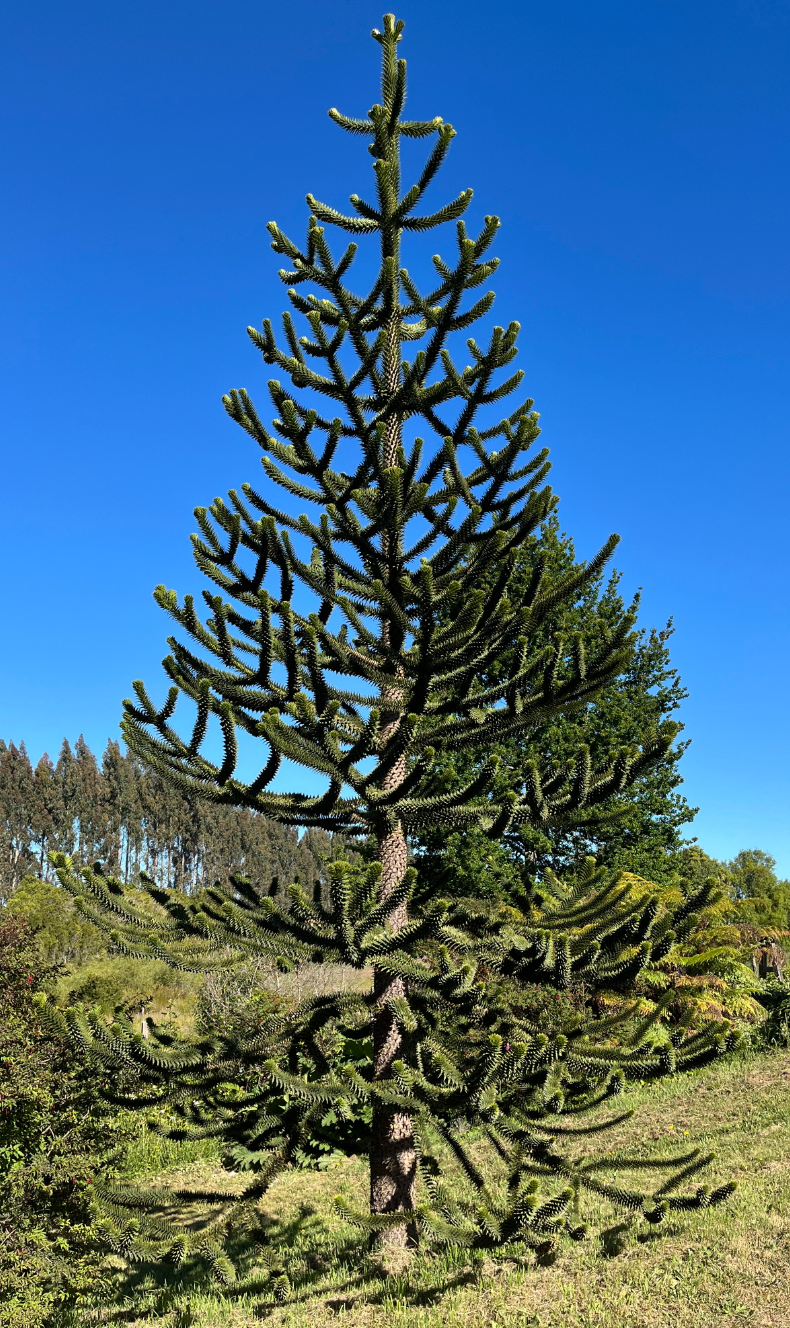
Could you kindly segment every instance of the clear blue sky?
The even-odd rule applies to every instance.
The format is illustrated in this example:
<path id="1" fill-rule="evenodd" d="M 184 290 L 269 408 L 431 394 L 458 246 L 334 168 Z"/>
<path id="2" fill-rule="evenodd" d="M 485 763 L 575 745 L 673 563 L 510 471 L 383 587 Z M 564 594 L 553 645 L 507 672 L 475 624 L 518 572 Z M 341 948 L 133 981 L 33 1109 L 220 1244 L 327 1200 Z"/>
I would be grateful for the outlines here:
<path id="1" fill-rule="evenodd" d="M 644 586 L 644 625 L 676 621 L 673 656 L 691 693 L 683 715 L 693 744 L 684 761 L 687 797 L 702 808 L 694 828 L 705 848 L 720 857 L 759 845 L 790 875 L 788 526 L 790 7 L 785 3 L 525 0 L 487 5 L 406 0 L 396 12 L 405 19 L 413 116 L 441 115 L 458 129 L 443 187 L 475 187 L 474 218 L 496 211 L 502 218 L 496 318 L 523 323 L 521 360 L 553 456 L 562 522 L 586 557 L 617 529 L 626 589 Z M 232 386 L 245 386 L 262 400 L 266 371 L 244 336 L 246 325 L 280 313 L 285 299 L 264 227 L 269 218 L 302 233 L 307 189 L 337 206 L 369 184 L 367 152 L 327 120 L 329 105 L 362 115 L 376 98 L 377 48 L 367 35 L 383 11 L 359 0 L 279 5 L 241 0 L 9 1 L 0 20 L 2 143 L 0 423 L 4 469 L 0 736 L 26 742 L 33 758 L 82 732 L 97 750 L 116 732 L 121 700 L 137 676 L 156 683 L 168 625 L 150 597 L 156 583 L 188 590 L 194 582 L 188 543 L 193 507 L 260 473 L 256 450 L 223 413 L 219 397 Z"/>

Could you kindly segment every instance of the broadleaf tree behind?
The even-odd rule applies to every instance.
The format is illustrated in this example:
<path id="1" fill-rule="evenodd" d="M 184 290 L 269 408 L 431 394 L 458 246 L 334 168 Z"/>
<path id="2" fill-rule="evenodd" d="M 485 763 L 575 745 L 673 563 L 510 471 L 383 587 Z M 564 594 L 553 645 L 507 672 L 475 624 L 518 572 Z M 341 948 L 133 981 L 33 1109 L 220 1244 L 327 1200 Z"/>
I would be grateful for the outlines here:
<path id="1" fill-rule="evenodd" d="M 520 881 L 522 873 L 551 870 L 560 875 L 572 875 L 592 853 L 601 865 L 632 871 L 659 883 L 677 874 L 677 855 L 684 847 L 683 831 L 696 813 L 681 793 L 680 760 L 689 743 L 677 741 L 632 782 L 578 822 L 521 823 L 510 827 L 496 844 L 479 832 L 462 832 L 449 837 L 440 831 L 423 830 L 416 838 L 423 888 L 433 888 L 452 872 L 456 894 L 506 896 L 509 883 Z M 670 659 L 669 643 L 673 630 L 671 621 L 661 630 L 637 631 L 634 650 L 621 673 L 580 706 L 564 708 L 543 723 L 501 739 L 494 749 L 509 768 L 518 768 L 548 752 L 556 760 L 571 759 L 582 747 L 589 747 L 594 766 L 607 763 L 623 746 L 637 747 L 652 740 L 666 719 L 674 719 L 687 694 Z M 579 635 L 590 653 L 625 613 L 618 572 L 601 573 L 581 587 L 575 602 L 564 600 L 540 629 L 546 645 L 560 633 Z M 579 566 L 572 540 L 561 531 L 554 512 L 540 530 L 524 541 L 517 553 L 514 581 L 528 586 L 540 565 L 553 577 L 568 575 Z M 486 754 L 467 751 L 438 753 L 435 770 L 443 792 L 470 781 Z M 499 656 L 487 664 L 486 680 L 490 686 L 506 680 L 512 667 L 513 643 L 508 642 Z M 460 609 L 460 602 L 448 604 L 445 614 L 450 621 Z M 498 574 L 497 562 L 488 573 L 489 580 Z"/>
<path id="2" fill-rule="evenodd" d="M 370 1104 L 370 1212 L 346 1214 L 386 1243 L 406 1244 L 419 1233 L 479 1246 L 517 1239 L 541 1248 L 565 1224 L 574 1189 L 592 1189 L 657 1222 L 669 1207 L 695 1207 L 712 1196 L 669 1194 L 706 1161 L 689 1154 L 657 1193 L 596 1179 L 553 1143 L 563 1110 L 575 1114 L 616 1093 L 628 1072 L 643 1078 L 716 1054 L 728 1037 L 704 1033 L 683 1048 L 652 1047 L 649 1021 L 626 1052 L 611 1045 L 608 1025 L 546 1036 L 526 1023 L 503 1024 L 487 1003 L 484 970 L 514 981 L 568 988 L 575 980 L 626 984 L 671 937 L 667 928 L 650 938 L 657 911 L 587 868 L 578 890 L 491 917 L 436 893 L 413 904 L 417 873 L 407 864 L 407 839 L 429 830 L 482 832 L 494 842 L 518 828 L 577 824 L 635 781 L 667 753 L 678 728 L 663 723 L 640 749 L 624 746 L 596 767 L 586 746 L 556 762 L 551 751 L 517 765 L 498 758 L 494 748 L 586 703 L 626 668 L 634 646 L 635 609 L 619 610 L 589 652 L 580 636 L 545 628 L 594 581 L 617 543 L 613 535 L 590 561 L 558 576 L 517 577 L 518 551 L 555 509 L 532 399 L 518 399 L 517 323 L 466 341 L 468 364 L 456 362 L 456 341 L 491 311 L 497 217 L 470 235 L 464 222 L 472 190 L 426 211 L 425 198 L 455 135 L 441 119 L 405 120 L 406 66 L 397 54 L 404 24 L 387 14 L 381 33 L 382 98 L 362 120 L 330 111 L 338 126 L 367 143 L 376 184 L 372 202 L 353 194 L 348 215 L 308 195 L 308 236 L 301 246 L 269 223 L 291 304 L 279 339 L 268 321 L 249 337 L 277 374 L 268 384 L 276 419 L 268 428 L 246 390 L 231 391 L 225 409 L 262 449 L 265 480 L 197 511 L 196 562 L 211 582 L 203 621 L 192 597 L 160 587 L 155 596 L 179 627 L 164 665 L 173 685 L 161 706 L 139 682 L 123 723 L 130 749 L 173 785 L 295 825 L 342 832 L 375 846 L 372 864 L 329 864 L 329 901 L 292 885 L 288 907 L 240 876 L 191 900 L 150 885 L 156 919 L 100 870 L 74 875 L 66 858 L 58 859 L 60 878 L 121 947 L 196 969 L 264 953 L 288 962 L 330 960 L 373 970 L 371 991 L 315 997 L 244 1042 L 221 1036 L 190 1046 L 135 1038 L 72 1012 L 72 1027 L 100 1058 L 137 1065 L 144 1084 L 164 1084 L 189 1131 L 223 1137 L 228 1158 L 254 1174 L 244 1202 L 253 1202 L 294 1158 L 329 1103 L 343 1115 L 353 1099 Z M 445 225 L 455 226 L 455 256 L 433 258 L 433 285 L 423 291 L 403 263 L 402 243 Z M 497 1198 L 458 1134 L 459 1121 L 483 1128 L 506 1179 Z M 436 752 L 486 754 L 465 786 L 442 790 Z M 380 263 L 369 290 L 357 293 L 348 283 L 359 240 L 379 246 Z M 362 1037 L 373 1039 L 368 1073 L 337 1061 L 334 1036 Z M 413 181 L 402 179 L 401 142 L 425 139 L 428 152 Z M 284 792 L 279 782 L 295 764 L 323 778 L 323 788 Z M 448 1158 L 457 1160 L 473 1197 L 459 1202 L 441 1176 Z M 442 1035 L 449 1016 L 468 1036 L 469 1061 L 454 1056 Z M 239 758 L 239 735 L 262 749 L 251 778 Z M 489 686 L 486 671 L 510 648 L 508 673 Z M 338 255 L 329 247 L 329 229 L 355 237 Z M 674 919 L 681 928 L 700 902 L 690 896 Z M 180 698 L 192 709 L 186 732 L 176 722 Z M 222 756 L 213 756 L 211 725 L 222 732 Z"/>

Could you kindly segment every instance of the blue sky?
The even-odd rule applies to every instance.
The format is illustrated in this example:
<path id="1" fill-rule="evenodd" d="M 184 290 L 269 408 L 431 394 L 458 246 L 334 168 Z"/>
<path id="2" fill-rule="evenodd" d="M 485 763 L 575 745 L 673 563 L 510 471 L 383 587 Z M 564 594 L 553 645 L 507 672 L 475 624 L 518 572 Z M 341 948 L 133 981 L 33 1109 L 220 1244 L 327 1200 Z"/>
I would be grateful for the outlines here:
<path id="1" fill-rule="evenodd" d="M 693 830 L 717 857 L 759 845 L 790 875 L 787 532 L 789 380 L 790 9 L 784 2 L 566 3 L 402 3 L 413 116 L 441 115 L 458 129 L 441 192 L 474 186 L 473 221 L 492 211 L 502 216 L 496 320 L 522 322 L 521 363 L 551 450 L 562 523 L 587 557 L 616 529 L 625 588 L 644 587 L 643 625 L 674 619 L 673 658 L 689 688 L 685 793 L 701 809 Z M 330 104 L 361 115 L 376 98 L 378 49 L 367 35 L 382 11 L 358 0 L 276 6 L 242 0 L 59 4 L 13 0 L 3 8 L 0 68 L 4 201 L 0 218 L 0 417 L 4 479 L 0 736 L 27 744 L 33 758 L 82 732 L 97 750 L 116 732 L 121 700 L 137 676 L 156 686 L 168 628 L 150 595 L 155 584 L 194 588 L 188 539 L 194 506 L 261 474 L 255 448 L 225 416 L 219 397 L 232 386 L 246 386 L 263 406 L 266 372 L 243 331 L 285 307 L 264 223 L 303 232 L 307 190 L 336 205 L 369 187 L 370 161 L 361 142 L 340 134 L 325 115 Z"/>

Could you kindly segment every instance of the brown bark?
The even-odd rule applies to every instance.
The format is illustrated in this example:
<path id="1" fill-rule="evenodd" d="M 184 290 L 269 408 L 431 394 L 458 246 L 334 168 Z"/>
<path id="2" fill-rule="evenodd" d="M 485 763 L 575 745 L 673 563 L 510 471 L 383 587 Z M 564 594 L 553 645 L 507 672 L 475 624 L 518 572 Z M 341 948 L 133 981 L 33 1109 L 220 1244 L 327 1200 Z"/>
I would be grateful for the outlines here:
<path id="1" fill-rule="evenodd" d="M 411 1118 L 406 1114 L 392 1110 L 376 1102 L 373 1112 L 370 1157 L 370 1207 L 373 1214 L 413 1210 L 416 1204 L 416 1176 L 417 1162 Z M 392 1064 L 401 1055 L 402 1035 L 387 1005 L 393 998 L 407 994 L 404 980 L 376 969 L 374 973 L 373 1066 L 374 1079 L 389 1076 Z M 381 897 L 386 897 L 400 881 L 406 869 L 407 851 L 403 828 L 399 824 L 379 839 L 379 857 L 382 866 Z M 402 1246 L 416 1244 L 417 1232 L 412 1222 L 381 1233 L 380 1244 Z M 402 904 L 392 913 L 389 925 L 394 930 L 400 929 L 408 919 L 406 905 Z"/>
<path id="2" fill-rule="evenodd" d="M 372 1215 L 414 1210 L 416 1203 L 417 1161 L 411 1117 L 374 1101 L 370 1156 L 370 1207 Z M 394 998 L 407 995 L 405 981 L 374 968 L 373 1079 L 387 1078 L 402 1051 L 403 1036 L 387 1004 Z M 402 879 L 407 867 L 407 847 L 402 825 L 398 822 L 378 834 L 378 854 L 381 865 L 380 899 L 386 898 Z M 392 302 L 383 361 L 384 392 L 390 397 L 397 392 L 400 381 L 400 329 L 399 286 L 395 276 L 391 296 Z M 401 690 L 395 685 L 381 688 L 382 750 L 400 725 L 403 705 Z M 400 553 L 400 531 L 384 529 L 380 540 L 387 583 L 395 581 Z M 386 469 L 397 464 L 402 422 L 397 411 L 386 420 L 383 442 L 383 464 Z M 379 1245 L 403 1247 L 417 1243 L 416 1225 L 406 1222 L 379 1234 Z M 393 645 L 393 626 L 384 618 L 381 629 L 382 658 L 399 673 L 390 656 Z M 406 757 L 400 759 L 381 782 L 384 790 L 396 788 L 406 776 Z M 403 903 L 391 914 L 387 924 L 394 932 L 406 925 L 408 908 Z M 397 230 L 391 238 L 396 271 L 400 236 Z"/>
<path id="3" fill-rule="evenodd" d="M 376 1103 L 373 1112 L 370 1159 L 370 1207 L 373 1214 L 414 1210 L 416 1203 L 416 1155 L 411 1117 Z M 406 995 L 406 985 L 403 979 L 374 968 L 373 1078 L 386 1078 L 402 1050 L 403 1036 L 387 1005 L 394 998 Z M 407 847 L 402 825 L 397 823 L 378 837 L 378 854 L 382 869 L 379 898 L 385 899 L 402 879 L 407 867 Z M 401 721 L 402 699 L 399 688 L 382 688 L 382 747 L 396 731 Z M 397 389 L 399 374 L 399 342 L 392 323 L 385 358 L 387 387 L 391 392 Z M 412 1222 L 381 1232 L 378 1244 L 403 1247 L 417 1243 L 417 1230 Z M 400 436 L 400 420 L 394 415 L 388 420 L 384 440 L 384 465 L 395 465 Z M 392 575 L 399 550 L 396 537 L 385 531 L 382 535 L 382 550 Z M 384 790 L 395 788 L 403 781 L 406 771 L 405 758 L 401 758 L 383 780 Z M 397 931 L 408 921 L 406 903 L 395 909 L 388 920 L 389 929 Z M 392 644 L 390 624 L 384 620 L 381 635 L 383 653 L 387 652 Z"/>

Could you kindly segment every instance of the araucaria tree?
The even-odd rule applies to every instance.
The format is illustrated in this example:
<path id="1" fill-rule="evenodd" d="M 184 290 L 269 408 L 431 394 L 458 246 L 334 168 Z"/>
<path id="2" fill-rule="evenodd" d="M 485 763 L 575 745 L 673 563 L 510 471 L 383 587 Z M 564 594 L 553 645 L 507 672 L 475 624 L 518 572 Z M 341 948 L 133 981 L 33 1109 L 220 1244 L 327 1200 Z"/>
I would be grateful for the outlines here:
<path id="1" fill-rule="evenodd" d="M 631 1030 L 629 1044 L 612 1040 L 616 1023 L 580 1014 L 565 1030 L 542 1030 L 489 1000 L 489 975 L 517 984 L 622 988 L 684 928 L 709 893 L 707 886 L 669 917 L 589 869 L 574 892 L 526 890 L 522 907 L 484 912 L 451 897 L 420 896 L 408 857 L 409 836 L 430 827 L 452 832 L 474 827 L 497 839 L 514 826 L 574 824 L 632 783 L 668 749 L 677 730 L 669 723 L 641 750 L 621 750 L 605 768 L 594 768 L 585 748 L 559 765 L 550 753 L 521 769 L 485 759 L 464 788 L 437 793 L 431 769 L 437 751 L 478 752 L 586 703 L 623 669 L 633 645 L 634 610 L 625 611 L 589 659 L 578 639 L 542 635 L 541 626 L 582 593 L 616 547 L 614 535 L 590 562 L 555 580 L 537 574 L 514 593 L 515 552 L 555 508 L 532 401 L 500 407 L 519 387 L 515 323 L 467 343 L 469 364 L 456 364 L 450 344 L 490 312 L 496 216 L 470 236 L 463 221 L 472 190 L 428 213 L 423 202 L 455 135 L 443 120 L 405 120 L 406 66 L 397 53 L 404 24 L 387 14 L 381 33 L 382 99 L 362 120 L 329 111 L 338 127 L 367 141 L 375 178 L 374 202 L 352 195 L 350 216 L 308 195 L 309 221 L 303 248 L 269 224 L 291 305 L 279 340 L 268 321 L 248 335 L 279 376 L 268 383 L 276 417 L 268 428 L 244 389 L 224 398 L 226 410 L 262 449 L 266 482 L 197 510 L 196 562 L 214 584 L 203 623 L 192 600 L 160 586 L 155 597 L 181 628 L 164 666 L 173 684 L 161 709 L 139 683 L 123 723 L 129 746 L 145 763 L 183 788 L 264 813 L 288 825 L 324 828 L 375 846 L 375 862 L 329 864 L 327 888 L 310 899 L 297 883 L 283 896 L 237 877 L 191 898 L 149 886 L 157 918 L 98 870 L 76 876 L 60 858 L 60 877 L 122 947 L 197 969 L 262 952 L 286 962 L 340 962 L 373 971 L 370 992 L 313 998 L 246 1038 L 224 1035 L 185 1047 L 164 1038 L 135 1039 L 122 1021 L 109 1031 L 94 1017 L 68 1016 L 99 1057 L 135 1068 L 142 1083 L 165 1087 L 188 1132 L 219 1135 L 234 1166 L 252 1172 L 245 1202 L 254 1201 L 295 1157 L 330 1106 L 339 1116 L 369 1115 L 370 1213 L 350 1215 L 381 1240 L 405 1244 L 419 1233 L 479 1245 L 519 1239 L 542 1249 L 564 1223 L 573 1197 L 591 1191 L 657 1221 L 667 1208 L 705 1205 L 728 1192 L 671 1193 L 707 1160 L 688 1153 L 653 1194 L 600 1178 L 600 1167 L 627 1164 L 576 1159 L 572 1145 L 580 1127 L 562 1123 L 617 1092 L 629 1074 L 644 1079 L 714 1055 L 728 1040 L 705 1032 L 673 1048 L 648 1024 Z M 435 279 L 425 294 L 403 263 L 402 243 L 455 222 L 455 259 L 432 257 Z M 358 241 L 334 256 L 328 228 L 380 245 L 380 263 L 369 291 L 359 294 L 347 283 Z M 325 777 L 316 793 L 272 791 L 283 760 Z M 460 1137 L 466 1124 L 487 1136 L 502 1173 L 483 1174 Z M 402 140 L 426 140 L 431 148 L 414 184 L 401 182 Z M 246 781 L 238 770 L 238 730 L 264 749 L 257 773 Z M 360 1069 L 343 1056 L 344 1037 L 371 1037 L 370 1065 Z M 182 737 L 172 718 L 180 695 L 197 707 L 192 732 Z M 515 642 L 509 675 L 488 686 L 487 666 Z M 452 1160 L 461 1166 L 472 1195 L 462 1198 L 441 1177 Z M 221 729 L 225 754 L 217 762 L 205 751 L 212 721 Z M 463 604 L 449 623 L 442 606 Z M 298 335 L 294 315 L 306 319 L 307 335 Z"/>

